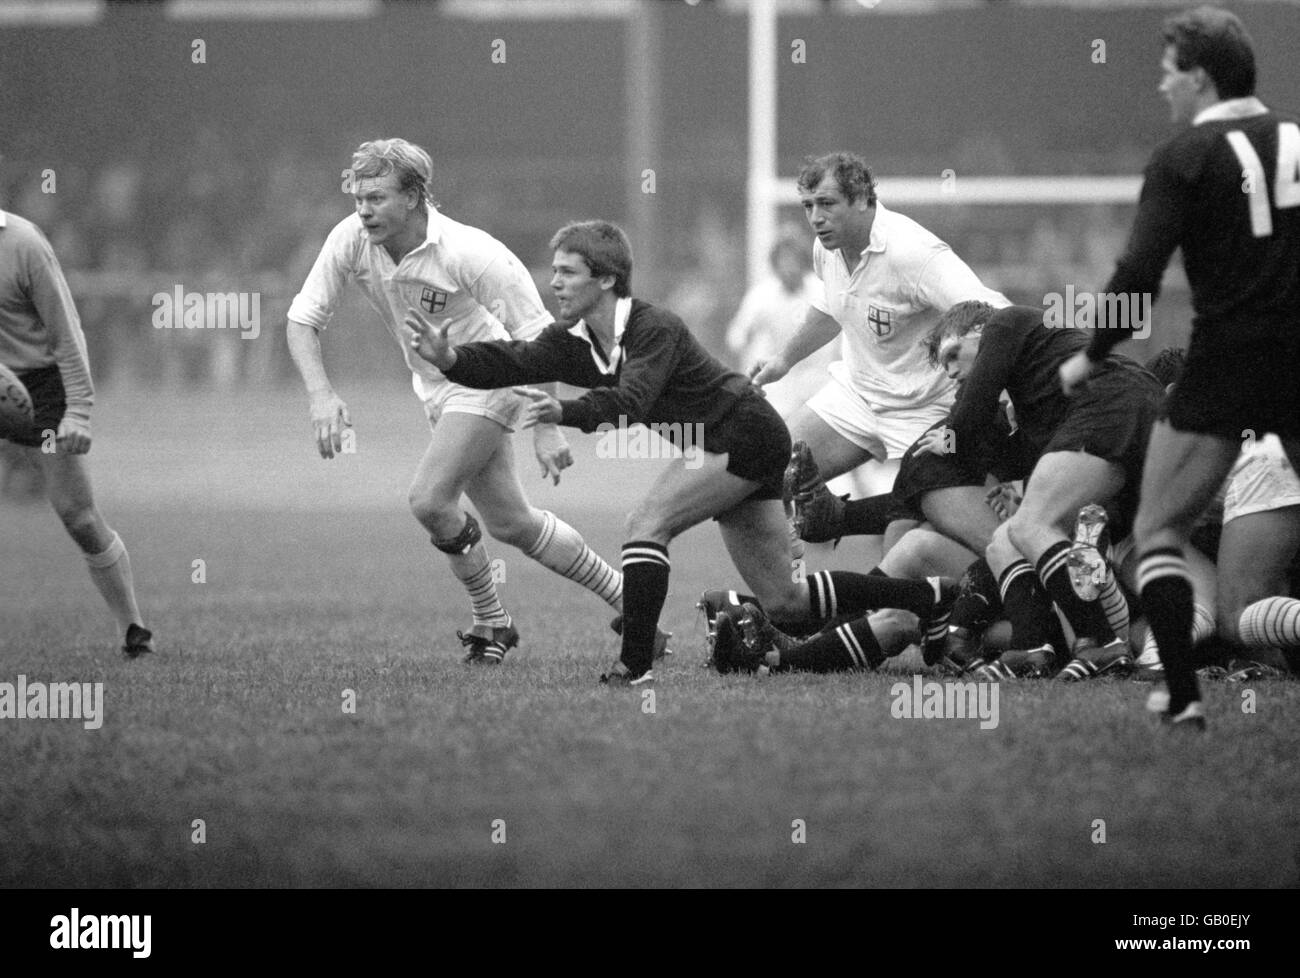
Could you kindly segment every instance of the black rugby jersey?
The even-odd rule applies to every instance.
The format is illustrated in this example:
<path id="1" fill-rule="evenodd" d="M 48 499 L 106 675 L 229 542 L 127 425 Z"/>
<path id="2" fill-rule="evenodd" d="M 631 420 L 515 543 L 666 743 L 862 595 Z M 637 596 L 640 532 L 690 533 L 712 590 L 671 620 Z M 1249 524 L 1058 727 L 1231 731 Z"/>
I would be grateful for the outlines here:
<path id="1" fill-rule="evenodd" d="M 1127 247 L 1105 291 L 1114 294 L 1158 294 L 1161 277 L 1174 248 L 1181 247 L 1195 311 L 1190 355 L 1230 355 L 1247 347 L 1254 350 L 1276 344 L 1280 333 L 1289 334 L 1292 343 L 1300 343 L 1300 221 L 1300 127 L 1294 117 L 1271 112 L 1253 97 L 1222 102 L 1203 112 L 1198 123 L 1158 147 L 1146 169 L 1138 212 Z M 1099 310 L 1099 322 L 1088 353 L 1096 361 L 1133 332 L 1136 323 L 1107 323 Z"/>
<path id="2" fill-rule="evenodd" d="M 1047 327 L 1042 309 L 1023 306 L 1013 306 L 995 311 L 983 328 L 979 350 L 948 420 L 953 430 L 956 454 L 961 461 L 978 469 L 995 457 L 994 446 L 1003 435 L 995 428 L 1000 393 L 1005 389 L 1010 397 L 1016 423 L 1034 454 L 1042 449 L 1069 412 L 1073 400 L 1062 392 L 1058 374 L 1060 365 L 1088 344 L 1087 334 L 1077 329 Z M 1141 367 L 1126 357 L 1111 354 L 1106 361 L 1109 366 L 1122 366 L 1141 371 Z"/>
<path id="3" fill-rule="evenodd" d="M 558 381 L 590 390 L 579 398 L 562 400 L 562 424 L 591 433 L 601 424 L 710 424 L 727 414 L 753 387 L 745 376 L 730 370 L 705 351 L 678 316 L 635 298 L 621 340 L 623 353 L 613 374 L 603 372 L 593 358 L 594 345 L 574 332 L 586 328 L 567 321 L 554 322 L 532 341 L 489 341 L 455 346 L 456 364 L 444 373 L 449 380 L 467 387 L 485 389 Z"/>

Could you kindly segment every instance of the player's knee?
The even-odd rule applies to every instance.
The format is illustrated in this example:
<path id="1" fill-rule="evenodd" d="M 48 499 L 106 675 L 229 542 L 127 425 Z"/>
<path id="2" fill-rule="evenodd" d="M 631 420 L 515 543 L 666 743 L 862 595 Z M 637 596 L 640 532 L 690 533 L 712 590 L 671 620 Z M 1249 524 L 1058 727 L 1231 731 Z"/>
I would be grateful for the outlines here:
<path id="1" fill-rule="evenodd" d="M 1010 539 L 1009 534 L 1008 523 L 1003 523 L 995 530 L 989 544 L 983 553 L 990 568 L 997 569 L 1004 568 L 1018 557 L 1018 552 Z"/>
<path id="2" fill-rule="evenodd" d="M 93 505 L 56 502 L 55 507 L 56 512 L 68 533 L 87 552 L 95 550 L 97 545 L 106 534 L 101 517 Z"/>
<path id="3" fill-rule="evenodd" d="M 779 620 L 798 620 L 806 617 L 809 612 L 809 602 L 805 591 L 793 584 L 764 594 L 760 593 L 756 594 L 765 612 L 770 616 Z M 757 591 L 763 591 L 760 587 Z"/>
<path id="4" fill-rule="evenodd" d="M 526 509 L 508 514 L 483 513 L 484 523 L 490 536 L 495 540 L 520 549 L 528 549 L 537 541 L 540 531 L 540 518 L 532 511 Z"/>
<path id="5" fill-rule="evenodd" d="M 653 508 L 640 503 L 629 513 L 624 522 L 625 538 L 631 540 L 652 540 L 664 542 L 670 537 L 669 529 L 661 515 L 655 512 Z"/>
<path id="6" fill-rule="evenodd" d="M 1032 548 L 1033 541 L 1040 529 L 1030 518 L 1021 515 L 1022 511 L 1016 513 L 1005 523 L 1007 543 L 1022 555 L 1027 555 Z"/>
<path id="7" fill-rule="evenodd" d="M 443 499 L 440 495 L 429 492 L 412 489 L 408 497 L 408 503 L 415 518 L 431 533 L 444 535 L 449 524 L 460 522 L 460 510 L 454 501 Z"/>

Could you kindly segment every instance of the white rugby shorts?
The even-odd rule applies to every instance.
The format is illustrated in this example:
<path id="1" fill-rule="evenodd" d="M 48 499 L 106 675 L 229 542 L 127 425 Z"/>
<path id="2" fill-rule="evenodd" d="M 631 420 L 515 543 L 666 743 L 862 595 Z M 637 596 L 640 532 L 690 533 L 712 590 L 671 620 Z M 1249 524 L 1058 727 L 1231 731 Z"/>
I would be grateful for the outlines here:
<path id="1" fill-rule="evenodd" d="M 829 380 L 806 404 L 838 434 L 881 460 L 901 458 L 917 439 L 931 426 L 947 417 L 951 409 L 954 397 L 951 393 L 936 401 L 899 410 L 876 410 L 869 406 L 865 398 L 852 387 L 848 379 L 848 369 L 844 361 L 837 361 L 828 367 Z"/>
<path id="2" fill-rule="evenodd" d="M 1269 436 L 1242 462 L 1228 481 L 1224 507 L 1224 524 L 1239 517 L 1300 504 L 1300 480 L 1281 447 L 1273 436 Z"/>
<path id="3" fill-rule="evenodd" d="M 446 413 L 462 413 L 486 417 L 496 422 L 508 431 L 513 431 L 524 405 L 524 398 L 508 388 L 489 390 L 472 389 L 445 380 L 435 384 L 416 376 L 414 386 L 423 404 L 427 418 L 432 427 Z"/>

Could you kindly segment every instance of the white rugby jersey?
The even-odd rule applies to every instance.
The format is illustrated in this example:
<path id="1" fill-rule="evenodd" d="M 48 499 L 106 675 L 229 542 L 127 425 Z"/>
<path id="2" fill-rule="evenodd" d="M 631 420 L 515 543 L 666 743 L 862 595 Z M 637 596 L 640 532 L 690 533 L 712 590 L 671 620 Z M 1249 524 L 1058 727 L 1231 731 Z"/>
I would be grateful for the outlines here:
<path id="1" fill-rule="evenodd" d="M 960 301 L 980 300 L 1000 308 L 1011 304 L 1002 294 L 983 285 L 979 278 L 943 241 L 911 219 L 888 209 L 878 201 L 869 244 L 854 269 L 849 269 L 840 251 L 828 252 L 818 239 L 814 243 L 814 271 L 824 284 L 824 294 L 815 297 L 812 306 L 836 319 L 842 327 L 842 348 L 851 383 L 873 409 L 900 410 L 954 397 L 955 384 L 929 363 L 920 343 L 945 311 Z"/>
<path id="2" fill-rule="evenodd" d="M 291 304 L 287 319 L 322 330 L 330 322 L 346 283 L 354 280 L 397 341 L 412 375 L 413 388 L 423 401 L 432 398 L 438 386 L 450 383 L 436 367 L 417 356 L 408 344 L 409 332 L 402 324 L 408 309 L 416 308 L 437 327 L 451 319 L 448 340 L 453 345 L 483 340 L 532 339 L 552 321 L 526 268 L 510 250 L 486 232 L 457 222 L 431 209 L 425 241 L 396 263 L 382 245 L 371 244 L 359 217 L 355 212 L 333 228 L 302 288 Z"/>

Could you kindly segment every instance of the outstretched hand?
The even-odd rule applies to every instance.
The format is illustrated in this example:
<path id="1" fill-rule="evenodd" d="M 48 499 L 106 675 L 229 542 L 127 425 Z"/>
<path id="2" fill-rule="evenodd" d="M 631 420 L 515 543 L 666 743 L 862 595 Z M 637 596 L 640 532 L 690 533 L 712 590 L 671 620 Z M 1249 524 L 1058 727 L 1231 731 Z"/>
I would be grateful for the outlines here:
<path id="1" fill-rule="evenodd" d="M 441 370 L 450 369 L 456 361 L 456 356 L 449 343 L 447 337 L 451 321 L 446 319 L 441 326 L 436 328 L 417 311 L 411 308 L 404 318 L 403 324 L 411 330 L 413 335 L 409 341 L 410 346 L 417 355 Z"/>

